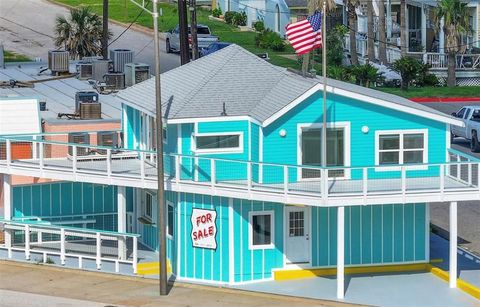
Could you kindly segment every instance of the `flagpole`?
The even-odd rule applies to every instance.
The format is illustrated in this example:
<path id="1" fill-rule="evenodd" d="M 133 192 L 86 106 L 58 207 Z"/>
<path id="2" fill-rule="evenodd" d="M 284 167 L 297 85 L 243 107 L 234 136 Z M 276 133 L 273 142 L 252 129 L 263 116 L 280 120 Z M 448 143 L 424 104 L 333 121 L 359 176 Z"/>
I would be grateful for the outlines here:
<path id="1" fill-rule="evenodd" d="M 322 16 L 322 63 L 323 85 L 323 115 L 322 138 L 322 153 L 321 157 L 322 167 L 327 167 L 327 95 L 326 90 L 327 86 L 326 67 L 326 60 L 327 62 L 326 53 L 326 45 L 327 41 L 326 34 L 326 0 L 323 1 Z M 325 171 L 326 176 L 325 180 L 328 180 L 328 171 Z"/>

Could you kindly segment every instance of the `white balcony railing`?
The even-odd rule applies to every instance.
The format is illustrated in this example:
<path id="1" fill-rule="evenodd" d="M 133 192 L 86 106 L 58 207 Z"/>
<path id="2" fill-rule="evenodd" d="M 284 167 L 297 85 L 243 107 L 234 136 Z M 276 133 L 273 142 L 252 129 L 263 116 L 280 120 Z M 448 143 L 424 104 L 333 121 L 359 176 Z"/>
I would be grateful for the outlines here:
<path id="1" fill-rule="evenodd" d="M 220 195 L 231 197 L 256 199 L 260 197 L 272 201 L 322 206 L 340 204 L 347 201 L 351 204 L 384 203 L 395 200 L 403 202 L 445 200 L 449 197 L 463 200 L 476 199 L 480 196 L 478 159 L 466 157 L 461 153 L 450 151 L 451 162 L 405 165 L 338 167 L 333 166 L 325 168 L 316 166 L 294 165 L 215 158 L 207 156 L 194 156 L 171 154 L 164 154 L 164 164 L 166 188 L 175 191 Z M 79 181 L 156 189 L 157 185 L 156 160 L 155 151 L 129 150 L 78 144 L 5 138 L 5 151 L 2 158 L 0 151 L 0 173 L 4 173 L 64 180 Z M 38 153 L 37 157 L 30 156 L 19 149 Z M 64 153 L 65 157 L 58 157 L 58 152 Z"/>
<path id="2" fill-rule="evenodd" d="M 0 219 L 0 228 L 5 231 L 5 235 L 11 238 L 0 245 L 0 249 L 7 249 L 7 257 L 11 259 L 16 257 L 12 253 L 17 252 L 23 253 L 26 260 L 34 260 L 45 263 L 54 262 L 52 258 L 59 259 L 60 265 L 65 265 L 68 259 L 76 259 L 79 268 L 84 268 L 86 261 L 94 261 L 97 269 L 101 269 L 103 263 L 113 263 L 115 267 L 115 272 L 119 273 L 121 264 L 131 266 L 133 274 L 137 274 L 138 249 L 138 236 L 140 235 L 61 226 L 55 226 L 45 222 L 28 220 L 23 219 L 15 221 Z"/>

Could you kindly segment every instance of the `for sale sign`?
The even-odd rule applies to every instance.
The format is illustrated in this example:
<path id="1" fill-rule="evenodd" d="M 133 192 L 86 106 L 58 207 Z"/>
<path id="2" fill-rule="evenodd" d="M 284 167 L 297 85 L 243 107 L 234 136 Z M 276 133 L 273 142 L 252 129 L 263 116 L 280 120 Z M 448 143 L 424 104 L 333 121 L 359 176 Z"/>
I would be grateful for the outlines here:
<path id="1" fill-rule="evenodd" d="M 192 227 L 191 238 L 193 247 L 203 248 L 208 249 L 217 249 L 216 236 L 216 220 L 217 214 L 215 210 L 210 210 L 193 208 L 192 213 L 191 219 Z"/>

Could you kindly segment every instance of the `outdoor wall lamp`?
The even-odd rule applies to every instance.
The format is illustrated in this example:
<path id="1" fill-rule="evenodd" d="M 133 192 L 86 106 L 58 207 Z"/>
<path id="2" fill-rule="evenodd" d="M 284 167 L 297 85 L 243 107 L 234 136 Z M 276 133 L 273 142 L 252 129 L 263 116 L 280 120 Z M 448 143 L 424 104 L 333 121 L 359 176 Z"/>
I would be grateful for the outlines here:
<path id="1" fill-rule="evenodd" d="M 287 133 L 285 129 L 281 129 L 279 132 L 279 134 L 281 137 L 285 137 Z"/>

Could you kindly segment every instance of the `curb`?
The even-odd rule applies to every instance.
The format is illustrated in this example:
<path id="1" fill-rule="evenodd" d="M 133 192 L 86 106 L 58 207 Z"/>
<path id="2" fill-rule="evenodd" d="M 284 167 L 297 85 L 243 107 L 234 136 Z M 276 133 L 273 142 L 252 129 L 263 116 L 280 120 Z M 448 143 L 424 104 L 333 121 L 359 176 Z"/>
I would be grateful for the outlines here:
<path id="1" fill-rule="evenodd" d="M 415 98 L 410 98 L 410 100 L 415 102 L 422 103 L 455 103 L 476 102 L 480 102 L 480 97 L 413 97 Z"/>
<path id="2" fill-rule="evenodd" d="M 457 278 L 457 288 L 460 289 L 466 293 L 477 299 L 480 299 L 480 288 L 473 285 L 459 278 Z M 449 273 L 441 269 L 430 264 L 427 265 L 427 270 L 434 275 L 443 280 L 447 282 L 449 282 Z"/>
<path id="3" fill-rule="evenodd" d="M 134 31 L 153 36 L 154 32 L 153 29 L 140 25 L 139 25 L 135 23 L 131 25 L 131 27 L 129 23 L 124 23 L 111 18 L 109 18 L 109 23 L 110 23 L 127 28 L 129 25 L 130 29 L 134 30 Z M 76 8 L 76 6 L 73 6 L 59 2 L 55 0 L 45 0 L 48 2 L 55 5 L 63 7 L 69 9 Z M 159 36 L 160 40 L 165 40 L 166 38 L 166 34 L 160 31 Z"/>

